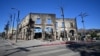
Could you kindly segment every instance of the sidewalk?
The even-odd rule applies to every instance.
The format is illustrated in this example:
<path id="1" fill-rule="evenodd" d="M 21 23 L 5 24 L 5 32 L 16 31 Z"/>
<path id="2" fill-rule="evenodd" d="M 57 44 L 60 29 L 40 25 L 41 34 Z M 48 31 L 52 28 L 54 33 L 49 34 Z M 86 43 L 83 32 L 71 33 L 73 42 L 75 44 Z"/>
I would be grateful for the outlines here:
<path id="1" fill-rule="evenodd" d="M 10 44 L 15 48 L 18 47 L 23 47 L 36 46 L 40 46 L 38 45 L 43 46 L 58 45 L 65 44 L 66 44 L 66 41 L 60 41 L 58 40 L 50 42 L 51 41 L 45 41 L 39 40 L 33 39 L 35 40 L 18 40 L 17 44 L 15 41 L 16 40 L 7 40 L 9 43 Z"/>
<path id="2" fill-rule="evenodd" d="M 91 43 L 91 40 L 90 42 L 88 41 L 59 41 L 61 40 L 51 41 L 52 42 L 48 41 L 39 40 L 33 39 L 35 40 L 18 40 L 16 44 L 15 40 L 7 40 L 9 44 L 13 46 L 14 48 L 19 47 L 24 47 L 37 46 L 48 46 L 57 45 L 68 44 L 75 43 L 75 42 L 83 44 L 86 43 Z"/>

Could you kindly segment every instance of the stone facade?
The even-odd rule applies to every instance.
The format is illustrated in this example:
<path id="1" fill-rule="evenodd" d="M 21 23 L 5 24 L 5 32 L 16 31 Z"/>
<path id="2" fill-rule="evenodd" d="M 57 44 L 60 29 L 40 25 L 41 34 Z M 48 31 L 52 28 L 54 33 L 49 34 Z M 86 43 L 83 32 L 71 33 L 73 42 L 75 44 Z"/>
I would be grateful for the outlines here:
<path id="1" fill-rule="evenodd" d="M 68 41 L 69 40 L 73 39 L 76 40 L 77 38 L 76 39 L 77 35 L 77 29 L 76 18 L 64 18 L 65 26 L 65 35 Z M 57 26 L 56 24 L 57 28 L 56 26 L 57 35 L 56 35 L 58 38 L 59 40 L 61 37 L 61 32 L 62 34 L 64 30 L 63 19 L 61 18 L 57 18 L 56 20 Z"/>
<path id="2" fill-rule="evenodd" d="M 41 13 L 31 13 L 29 14 L 24 18 L 23 19 L 20 23 L 18 28 L 19 28 L 18 32 L 20 33 L 18 35 L 19 39 L 34 39 L 34 38 L 38 39 L 38 38 L 43 40 L 45 39 L 48 40 L 46 39 L 58 40 L 56 39 L 60 40 L 61 36 L 61 32 L 62 32 L 64 27 L 61 26 L 63 25 L 62 22 L 63 22 L 62 18 L 56 18 L 56 15 L 55 14 Z M 69 37 L 75 37 L 73 36 L 77 35 L 77 30 L 76 19 L 74 18 L 65 18 L 65 25 L 66 29 L 65 27 L 66 32 L 66 36 L 68 39 L 67 40 L 71 38 Z M 31 18 L 34 23 L 31 24 L 30 22 L 31 26 L 34 26 L 29 28 L 28 23 L 29 25 L 29 21 Z M 40 32 L 36 33 L 36 30 L 34 29 L 38 29 L 38 31 L 41 30 Z M 28 31 L 28 27 L 30 31 L 30 34 L 28 34 L 29 32 Z M 42 36 L 39 36 L 40 35 Z"/>

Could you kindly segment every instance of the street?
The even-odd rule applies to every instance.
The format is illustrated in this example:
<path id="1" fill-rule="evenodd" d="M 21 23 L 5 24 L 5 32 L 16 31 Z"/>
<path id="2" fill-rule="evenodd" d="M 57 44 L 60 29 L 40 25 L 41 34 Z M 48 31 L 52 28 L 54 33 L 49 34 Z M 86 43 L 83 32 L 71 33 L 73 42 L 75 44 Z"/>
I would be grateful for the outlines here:
<path id="1" fill-rule="evenodd" d="M 99 56 L 100 54 L 100 43 L 98 42 L 74 42 L 70 44 L 55 45 L 47 46 L 38 45 L 34 46 L 20 47 L 13 47 L 15 46 L 11 44 L 6 40 L 2 40 L 4 39 L 0 38 L 0 56 Z"/>
<path id="2" fill-rule="evenodd" d="M 59 45 L 55 46 L 47 46 L 35 48 L 28 48 L 32 50 L 33 51 L 27 52 L 28 56 L 68 56 L 66 55 L 70 56 L 74 56 L 72 55 L 76 56 L 80 56 L 78 52 L 74 52 L 67 48 L 66 49 L 66 45 Z"/>
<path id="3" fill-rule="evenodd" d="M 83 42 L 79 42 L 73 43 L 69 45 L 66 46 L 71 50 L 75 52 L 80 52 L 80 56 L 100 56 L 100 41 L 95 41 L 91 42 L 81 41 Z"/>
<path id="4" fill-rule="evenodd" d="M 21 51 L 20 53 L 19 51 L 20 50 L 15 48 L 15 50 L 12 45 L 6 40 L 5 40 L 0 37 L 0 56 L 23 56 Z"/>
<path id="5" fill-rule="evenodd" d="M 74 52 L 67 48 L 66 49 L 66 45 L 61 45 L 47 46 L 34 46 L 24 47 L 20 47 L 14 48 L 12 44 L 11 46 L 7 41 L 2 39 L 1 37 L 0 39 L 0 56 L 68 56 L 66 55 L 71 56 L 80 56 L 78 52 Z"/>
<path id="6" fill-rule="evenodd" d="M 8 44 L 10 43 L 8 43 L 0 37 L 0 56 L 6 55 L 5 54 L 7 49 L 9 49 L 13 47 L 10 45 Z"/>

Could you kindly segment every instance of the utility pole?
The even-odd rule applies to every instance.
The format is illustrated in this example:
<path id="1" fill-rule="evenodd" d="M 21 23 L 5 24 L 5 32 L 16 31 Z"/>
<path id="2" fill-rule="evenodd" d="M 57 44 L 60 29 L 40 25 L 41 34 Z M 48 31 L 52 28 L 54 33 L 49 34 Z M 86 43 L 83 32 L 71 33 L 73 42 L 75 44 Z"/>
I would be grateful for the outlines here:
<path id="1" fill-rule="evenodd" d="M 10 14 L 9 19 L 10 19 L 9 22 L 9 31 L 13 30 L 11 29 L 12 27 L 12 14 Z M 10 33 L 9 36 L 10 40 L 12 37 L 12 32 L 8 32 Z"/>
<path id="2" fill-rule="evenodd" d="M 18 13 L 17 22 L 17 32 L 16 37 L 16 41 L 17 43 L 18 35 L 18 30 L 19 26 L 18 28 L 19 22 L 19 17 L 20 11 L 18 9 Z"/>
<path id="3" fill-rule="evenodd" d="M 10 30 L 12 27 L 12 15 L 11 13 L 9 19 L 10 17 Z"/>
<path id="4" fill-rule="evenodd" d="M 63 31 L 64 35 L 64 41 L 66 37 L 65 34 L 65 26 L 64 15 L 63 7 L 61 7 L 61 12 L 62 14 L 61 15 L 63 19 L 64 29 L 64 33 Z"/>
<path id="5" fill-rule="evenodd" d="M 7 39 L 8 37 L 9 25 L 9 20 L 5 26 L 6 36 L 5 38 Z"/>
<path id="6" fill-rule="evenodd" d="M 16 22 L 17 20 L 17 24 L 16 35 L 16 41 L 17 43 L 18 33 L 18 29 L 19 19 L 20 11 L 19 10 L 15 8 L 12 8 L 10 9 L 17 10 L 18 14 L 17 18 Z"/>
<path id="7" fill-rule="evenodd" d="M 82 13 L 82 12 L 78 15 L 81 17 L 82 21 L 81 21 L 83 25 L 83 34 L 81 35 L 85 36 L 85 28 L 84 21 L 84 17 L 89 16 L 85 13 Z"/>
<path id="8" fill-rule="evenodd" d="M 14 29 L 13 31 L 14 27 L 15 17 L 15 12 L 14 15 L 13 21 L 12 30 L 12 37 L 14 35 L 13 33 Z"/>

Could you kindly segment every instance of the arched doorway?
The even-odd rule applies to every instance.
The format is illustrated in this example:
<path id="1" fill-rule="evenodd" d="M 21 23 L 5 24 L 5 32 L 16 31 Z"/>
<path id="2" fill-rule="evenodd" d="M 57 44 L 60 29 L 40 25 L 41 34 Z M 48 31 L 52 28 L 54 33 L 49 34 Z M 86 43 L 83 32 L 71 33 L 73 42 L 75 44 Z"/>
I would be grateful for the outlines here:
<path id="1" fill-rule="evenodd" d="M 75 39 L 74 36 L 74 30 L 70 30 L 69 32 L 70 36 L 70 40 L 74 40 Z"/>
<path id="2" fill-rule="evenodd" d="M 34 37 L 35 39 L 39 39 L 42 38 L 42 29 L 39 27 L 35 27 L 34 30 L 34 35 L 35 33 Z"/>
<path id="3" fill-rule="evenodd" d="M 74 30 L 70 30 L 69 33 L 72 35 L 70 36 L 74 36 Z"/>
<path id="4" fill-rule="evenodd" d="M 61 30 L 60 34 L 60 38 L 62 38 L 62 40 L 66 40 L 67 38 L 67 31 L 65 30 L 66 31 L 62 30 Z M 64 33 L 65 31 L 65 35 L 64 37 Z"/>
<path id="5" fill-rule="evenodd" d="M 45 40 L 49 40 L 54 38 L 52 37 L 53 35 L 53 31 L 52 27 L 46 27 L 45 30 Z"/>

